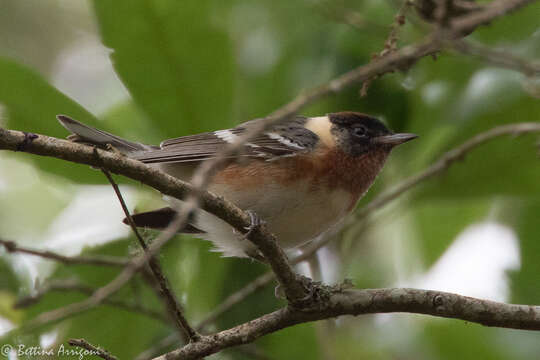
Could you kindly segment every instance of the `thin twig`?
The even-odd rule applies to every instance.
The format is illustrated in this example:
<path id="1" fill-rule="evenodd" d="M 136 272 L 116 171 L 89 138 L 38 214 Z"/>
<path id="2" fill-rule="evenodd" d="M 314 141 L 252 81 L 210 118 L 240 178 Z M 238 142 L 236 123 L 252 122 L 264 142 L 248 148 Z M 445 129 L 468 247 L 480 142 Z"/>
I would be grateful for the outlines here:
<path id="1" fill-rule="evenodd" d="M 14 306 L 15 309 L 28 307 L 40 301 L 47 294 L 54 291 L 74 291 L 89 295 L 93 294 L 96 289 L 90 286 L 81 283 L 75 280 L 69 279 L 67 280 L 60 280 L 52 281 L 39 288 L 35 293 L 18 299 Z M 103 302 L 104 305 L 108 305 L 120 308 L 158 320 L 169 325 L 170 321 L 168 317 L 161 313 L 134 303 L 130 303 L 125 301 L 112 299 L 105 299 Z"/>
<path id="2" fill-rule="evenodd" d="M 496 0 L 482 7 L 481 10 L 475 11 L 467 15 L 455 18 L 450 21 L 451 28 L 456 36 L 454 37 L 460 37 L 460 34 L 465 34 L 469 33 L 479 26 L 487 24 L 494 20 L 494 19 L 510 13 L 538 0 Z"/>
<path id="3" fill-rule="evenodd" d="M 182 308 L 171 289 L 168 281 L 164 275 L 158 260 L 154 257 L 150 257 L 148 263 L 153 275 L 159 284 L 160 292 L 158 295 L 165 303 L 167 309 L 171 316 L 171 319 L 178 330 L 182 340 L 185 341 L 196 341 L 200 335 L 192 328 L 186 318 L 184 317 Z M 102 168 L 102 171 L 107 178 L 113 188 L 131 228 L 144 251 L 148 253 L 148 247 L 138 230 L 129 211 L 118 186 L 108 171 Z"/>
<path id="4" fill-rule="evenodd" d="M 390 27 L 390 31 L 384 44 L 383 50 L 378 53 L 373 54 L 372 59 L 375 59 L 383 57 L 392 52 L 397 51 L 398 32 L 401 27 L 405 24 L 405 13 L 412 4 L 412 0 L 404 0 L 402 4 L 394 17 L 394 21 Z M 376 78 L 376 76 L 363 81 L 360 91 L 360 96 L 362 97 L 366 96 L 370 85 Z"/>
<path id="5" fill-rule="evenodd" d="M 88 353 L 81 354 L 80 358 L 82 358 L 86 355 L 94 355 L 106 360 L 117 360 L 117 357 L 113 356 L 107 351 L 99 347 L 93 345 L 83 339 L 71 339 L 68 341 L 69 345 L 79 347 L 88 351 Z"/>
<path id="6" fill-rule="evenodd" d="M 104 255 L 98 256 L 65 256 L 52 251 L 32 249 L 18 245 L 16 242 L 0 239 L 0 245 L 3 245 L 7 252 L 12 253 L 20 253 L 32 255 L 60 262 L 67 265 L 86 265 L 109 266 L 120 267 L 125 266 L 128 262 L 126 258 L 108 256 Z"/>
<path id="7" fill-rule="evenodd" d="M 518 71 L 529 77 L 540 76 L 540 59 L 535 60 L 529 60 L 516 56 L 509 52 L 500 50 L 496 50 L 472 41 L 458 40 L 450 44 L 457 51 L 463 54 L 478 58 L 489 64 Z"/>

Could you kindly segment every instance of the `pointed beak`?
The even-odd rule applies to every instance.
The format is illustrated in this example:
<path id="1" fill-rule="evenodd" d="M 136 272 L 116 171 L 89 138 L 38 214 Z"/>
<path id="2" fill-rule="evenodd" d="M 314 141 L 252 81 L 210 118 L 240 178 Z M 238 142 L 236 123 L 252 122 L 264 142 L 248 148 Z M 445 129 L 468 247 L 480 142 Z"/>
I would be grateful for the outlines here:
<path id="1" fill-rule="evenodd" d="M 387 135 L 377 137 L 373 139 L 374 142 L 378 144 L 386 144 L 390 145 L 395 146 L 399 145 L 414 139 L 418 137 L 418 135 L 410 133 L 399 133 L 395 134 Z"/>

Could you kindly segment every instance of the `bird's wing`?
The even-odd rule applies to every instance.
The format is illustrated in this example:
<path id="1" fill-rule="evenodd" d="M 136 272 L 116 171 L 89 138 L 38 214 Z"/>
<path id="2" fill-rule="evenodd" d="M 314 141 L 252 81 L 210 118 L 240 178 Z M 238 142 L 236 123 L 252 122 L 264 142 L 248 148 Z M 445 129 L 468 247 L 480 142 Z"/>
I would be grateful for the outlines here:
<path id="1" fill-rule="evenodd" d="M 252 122 L 247 122 L 235 128 L 186 136 L 163 141 L 158 149 L 135 154 L 133 157 L 145 163 L 160 163 L 197 162 L 217 157 L 227 144 L 232 144 L 248 130 Z M 310 151 L 316 144 L 319 139 L 317 135 L 304 127 L 308 118 L 298 117 L 295 119 L 275 126 L 255 138 L 246 144 L 238 156 L 257 158 L 265 160 L 273 160 L 285 156 L 293 156 L 297 154 Z"/>

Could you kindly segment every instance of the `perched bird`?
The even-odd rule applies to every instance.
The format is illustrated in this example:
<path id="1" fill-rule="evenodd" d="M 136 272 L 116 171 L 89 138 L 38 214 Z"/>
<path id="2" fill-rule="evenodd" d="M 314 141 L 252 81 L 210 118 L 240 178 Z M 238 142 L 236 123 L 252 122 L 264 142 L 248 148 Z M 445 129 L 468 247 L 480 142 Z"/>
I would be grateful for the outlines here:
<path id="1" fill-rule="evenodd" d="M 394 134 L 375 118 L 358 112 L 338 112 L 319 117 L 298 117 L 275 126 L 245 144 L 243 151 L 233 158 L 213 176 L 208 190 L 227 199 L 243 209 L 252 211 L 265 221 L 269 230 L 276 236 L 281 246 L 287 249 L 301 245 L 315 238 L 335 225 L 353 210 L 358 200 L 363 196 L 374 181 L 394 147 L 417 137 L 413 134 L 405 133 Z M 226 145 L 232 143 L 250 128 L 257 119 L 241 124 L 235 128 L 180 137 L 163 141 L 158 147 L 128 141 L 103 131 L 89 127 L 64 115 L 59 115 L 58 119 L 63 126 L 72 133 L 71 140 L 102 146 L 109 144 L 129 157 L 157 167 L 170 175 L 188 181 L 199 162 L 216 157 Z M 226 256 L 246 257 L 258 253 L 254 245 L 229 225 L 211 214 L 200 209 L 189 225 L 180 232 L 195 233 L 202 238 L 212 241 L 216 248 Z M 173 208 L 167 207 L 161 209 L 132 215 L 137 226 L 160 229 L 166 227 L 175 215 Z"/>

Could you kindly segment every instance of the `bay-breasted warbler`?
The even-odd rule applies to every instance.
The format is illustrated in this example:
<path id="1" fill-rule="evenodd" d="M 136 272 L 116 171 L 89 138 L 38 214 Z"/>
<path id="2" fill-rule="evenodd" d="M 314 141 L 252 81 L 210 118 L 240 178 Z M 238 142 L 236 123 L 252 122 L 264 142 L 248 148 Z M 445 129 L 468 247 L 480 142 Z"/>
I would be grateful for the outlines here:
<path id="1" fill-rule="evenodd" d="M 242 209 L 254 212 L 262 219 L 284 248 L 292 248 L 312 240 L 335 225 L 347 215 L 372 184 L 394 147 L 418 136 L 407 133 L 394 134 L 375 118 L 358 112 L 339 112 L 317 117 L 298 117 L 274 126 L 244 145 L 243 149 L 215 174 L 210 183 L 208 190 L 229 200 Z M 187 182 L 200 162 L 217 156 L 223 148 L 248 130 L 256 120 L 249 121 L 234 128 L 164 140 L 158 147 L 125 140 L 109 133 L 90 127 L 63 115 L 59 115 L 58 119 L 65 128 L 72 132 L 71 139 L 100 146 L 109 144 L 127 156 L 158 167 L 165 172 Z M 199 210 L 190 225 L 181 230 L 212 241 L 217 249 L 227 256 L 245 257 L 256 252 L 253 244 L 242 239 L 240 234 L 229 225 L 211 214 Z M 166 207 L 161 209 L 132 215 L 137 226 L 160 229 L 166 227 L 175 215 L 173 208 Z"/>

